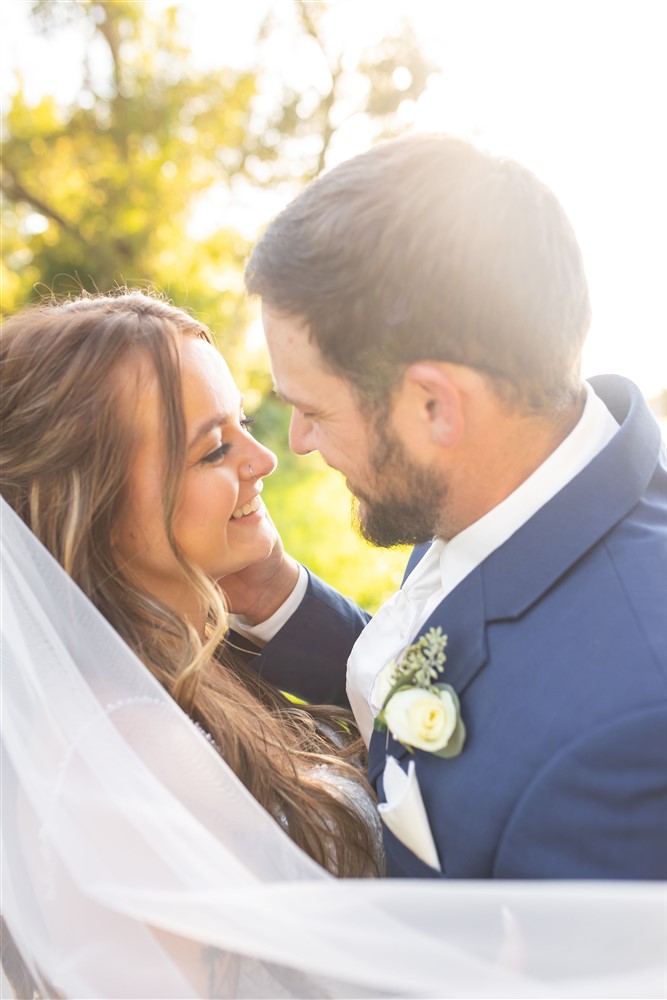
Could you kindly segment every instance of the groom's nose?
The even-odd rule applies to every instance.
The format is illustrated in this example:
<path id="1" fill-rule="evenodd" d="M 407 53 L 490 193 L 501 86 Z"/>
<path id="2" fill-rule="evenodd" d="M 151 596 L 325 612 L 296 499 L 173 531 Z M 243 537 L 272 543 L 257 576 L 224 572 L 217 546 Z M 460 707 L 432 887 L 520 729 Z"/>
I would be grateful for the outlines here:
<path id="1" fill-rule="evenodd" d="M 293 408 L 290 424 L 289 435 L 289 442 L 291 450 L 296 454 L 305 455 L 313 451 L 314 447 L 311 441 L 312 431 L 312 421 L 297 408 Z"/>

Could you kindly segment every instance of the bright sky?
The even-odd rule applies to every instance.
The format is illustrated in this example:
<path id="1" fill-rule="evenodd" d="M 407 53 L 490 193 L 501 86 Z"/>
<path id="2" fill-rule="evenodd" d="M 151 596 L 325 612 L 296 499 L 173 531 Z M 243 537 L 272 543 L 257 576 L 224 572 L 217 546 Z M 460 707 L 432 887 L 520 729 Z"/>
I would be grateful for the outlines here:
<path id="1" fill-rule="evenodd" d="M 661 0 L 334 0 L 330 26 L 332 44 L 342 38 L 350 57 L 408 15 L 422 38 L 426 54 L 442 69 L 411 113 L 417 129 L 453 132 L 525 163 L 552 187 L 571 217 L 585 257 L 595 317 L 585 357 L 585 374 L 616 370 L 634 379 L 650 397 L 667 385 L 667 1 Z M 201 65 L 241 64 L 250 57 L 254 29 L 267 5 L 280 14 L 293 0 L 185 0 L 190 45 Z M 19 64 L 33 91 L 71 89 L 76 58 L 71 37 L 35 44 L 24 31 L 26 0 L 5 0 L 0 60 L 5 64 L 0 90 L 6 93 L 9 69 Z M 286 34 L 276 32 L 271 55 L 276 72 L 295 81 L 315 80 L 322 68 L 295 53 Z M 369 141 L 362 128 L 351 123 L 333 152 L 336 160 L 365 149 Z"/>

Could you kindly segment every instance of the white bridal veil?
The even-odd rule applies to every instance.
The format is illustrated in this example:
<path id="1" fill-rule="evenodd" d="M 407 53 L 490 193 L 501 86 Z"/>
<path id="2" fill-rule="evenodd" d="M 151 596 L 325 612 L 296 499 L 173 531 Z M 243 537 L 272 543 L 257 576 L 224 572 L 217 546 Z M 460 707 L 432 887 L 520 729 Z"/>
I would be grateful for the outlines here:
<path id="1" fill-rule="evenodd" d="M 184 715 L 3 500 L 2 515 L 2 913 L 23 961 L 46 997 L 87 998 L 300 997 L 663 997 L 665 988 L 666 894 L 665 884 L 609 883 L 508 883 L 333 879 L 302 853 L 247 792 L 204 737 Z"/>

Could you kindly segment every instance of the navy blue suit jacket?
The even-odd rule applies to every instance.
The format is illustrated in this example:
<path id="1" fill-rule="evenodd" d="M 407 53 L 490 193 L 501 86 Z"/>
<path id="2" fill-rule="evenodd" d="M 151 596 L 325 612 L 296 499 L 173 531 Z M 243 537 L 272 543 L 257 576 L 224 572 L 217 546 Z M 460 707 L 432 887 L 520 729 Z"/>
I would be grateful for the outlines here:
<path id="1" fill-rule="evenodd" d="M 457 690 L 469 737 L 459 758 L 444 759 L 419 751 L 413 755 L 444 878 L 667 878 L 667 458 L 657 425 L 635 385 L 617 376 L 604 376 L 591 382 L 621 426 L 616 436 L 587 467 L 466 578 L 438 607 L 420 631 L 439 625 L 449 637 L 444 679 Z M 265 676 L 309 700 L 344 702 L 345 657 L 367 618 L 355 605 L 312 577 L 304 604 L 264 651 L 260 667 Z M 438 876 L 385 830 L 389 875 L 412 877 Z M 374 733 L 369 750 L 369 776 L 381 799 L 387 737 Z M 387 751 L 406 765 L 412 755 L 390 738 Z M 424 547 L 414 551 L 408 569 L 423 555 Z"/>

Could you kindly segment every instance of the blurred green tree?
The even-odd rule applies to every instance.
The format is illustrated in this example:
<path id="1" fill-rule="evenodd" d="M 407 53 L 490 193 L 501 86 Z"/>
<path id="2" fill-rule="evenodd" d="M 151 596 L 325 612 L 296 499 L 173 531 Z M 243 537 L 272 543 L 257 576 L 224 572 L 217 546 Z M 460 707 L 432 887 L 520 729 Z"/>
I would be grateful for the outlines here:
<path id="1" fill-rule="evenodd" d="M 231 342 L 239 341 L 244 322 L 241 265 L 248 246 L 238 233 L 221 222 L 202 245 L 188 234 L 188 223 L 199 199 L 215 185 L 228 183 L 230 175 L 243 169 L 244 139 L 257 80 L 252 72 L 197 73 L 180 42 L 175 8 L 156 20 L 148 17 L 140 4 L 83 0 L 63 5 L 41 0 L 32 7 L 36 25 L 51 36 L 57 32 L 64 16 L 78 19 L 89 53 L 77 99 L 68 107 L 61 107 L 47 95 L 35 107 L 27 104 L 20 84 L 6 114 L 1 176 L 5 234 L 3 311 L 9 312 L 48 289 L 60 294 L 83 289 L 105 291 L 119 284 L 157 285 L 177 302 L 198 312 L 204 320 L 229 330 Z"/>
<path id="2" fill-rule="evenodd" d="M 404 112 L 421 93 L 431 71 L 409 26 L 350 59 L 345 43 L 334 44 L 327 25 L 335 4 L 293 4 L 277 12 L 272 4 L 260 26 L 251 64 L 245 69 L 199 70 L 183 40 L 182 8 L 178 3 L 157 13 L 143 3 L 102 0 L 32 0 L 33 27 L 57 43 L 60 29 L 77 30 L 86 41 L 80 88 L 70 105 L 60 106 L 51 95 L 29 104 L 21 80 L 5 107 L 0 194 L 3 219 L 0 308 L 5 315 L 46 293 L 66 294 L 124 285 L 157 287 L 209 325 L 252 403 L 259 405 L 271 387 L 265 359 L 245 338 L 252 312 L 243 292 L 243 267 L 252 234 L 225 223 L 225 209 L 267 192 L 281 192 L 283 203 L 324 168 L 339 135 L 351 121 L 362 123 L 367 143 L 408 127 Z M 276 519 L 292 552 L 315 567 L 322 574 L 372 607 L 395 584 L 400 558 L 370 552 L 349 531 L 348 501 L 323 465 L 285 462 L 286 472 L 275 481 Z M 299 49 L 319 71 L 302 83 L 270 66 L 263 53 L 280 28 L 287 52 Z M 278 454 L 286 453 L 285 417 L 268 403 L 260 408 Z"/>
<path id="3" fill-rule="evenodd" d="M 198 70 L 182 40 L 182 9 L 177 3 L 157 14 L 141 3 L 117 3 L 112 0 L 33 0 L 31 11 L 34 28 L 55 41 L 63 25 L 83 33 L 86 53 L 79 92 L 69 107 L 60 107 L 50 95 L 30 106 L 19 81 L 4 118 L 1 187 L 5 235 L 3 250 L 3 312 L 10 312 L 49 288 L 61 293 L 82 288 L 105 290 L 122 283 L 155 284 L 214 327 L 224 329 L 228 343 L 239 339 L 248 322 L 241 278 L 249 240 L 225 223 L 220 194 L 230 203 L 242 192 L 288 184 L 284 199 L 323 169 L 332 140 L 346 119 L 359 114 L 374 122 L 368 137 L 401 129 L 397 112 L 403 102 L 420 93 L 429 73 L 413 35 L 406 29 L 398 38 L 389 38 L 350 68 L 340 52 L 332 53 L 325 33 L 330 4 L 292 4 L 290 32 L 303 44 L 312 46 L 323 65 L 317 86 L 308 81 L 301 92 L 263 68 L 263 51 L 276 27 L 271 5 L 253 50 L 255 63 L 246 70 Z M 203 236 L 192 234 L 191 219 L 205 214 L 213 191 L 219 196 Z M 351 103 L 352 80 L 373 81 Z M 392 81 L 397 69 L 405 74 L 397 87 Z"/>

